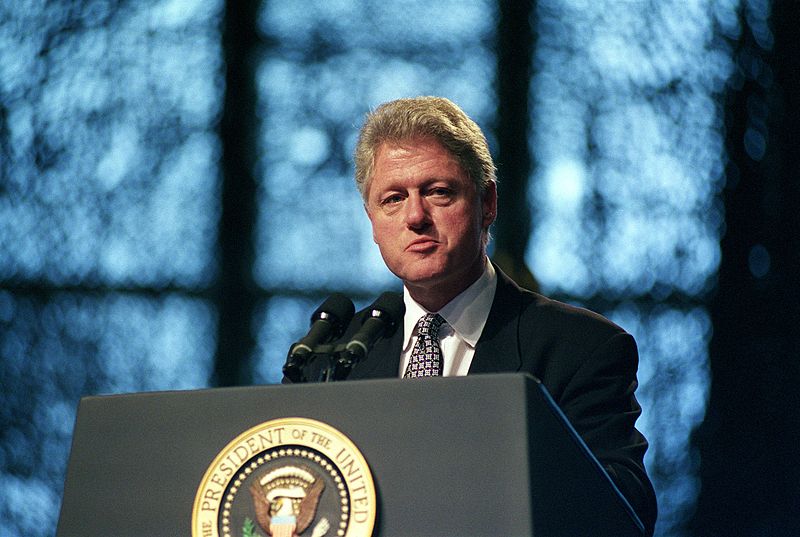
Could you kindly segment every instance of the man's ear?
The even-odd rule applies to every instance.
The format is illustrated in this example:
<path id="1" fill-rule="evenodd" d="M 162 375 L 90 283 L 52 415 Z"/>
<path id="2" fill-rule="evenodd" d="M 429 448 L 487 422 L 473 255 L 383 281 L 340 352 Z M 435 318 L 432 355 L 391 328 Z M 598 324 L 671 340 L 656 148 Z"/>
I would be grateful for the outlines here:
<path id="1" fill-rule="evenodd" d="M 492 181 L 486 187 L 482 199 L 482 224 L 483 229 L 488 229 L 491 224 L 495 221 L 497 213 L 497 194 L 496 183 Z"/>

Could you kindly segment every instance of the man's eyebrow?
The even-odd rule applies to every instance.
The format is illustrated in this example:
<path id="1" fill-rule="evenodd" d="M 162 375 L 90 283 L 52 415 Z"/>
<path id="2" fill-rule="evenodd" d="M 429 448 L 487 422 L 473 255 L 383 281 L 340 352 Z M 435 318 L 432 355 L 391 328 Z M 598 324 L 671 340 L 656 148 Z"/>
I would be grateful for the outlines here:
<path id="1" fill-rule="evenodd" d="M 451 183 L 456 183 L 460 182 L 458 176 L 451 176 L 439 176 L 431 177 L 425 180 L 424 179 L 424 184 L 427 184 L 435 182 L 440 181 Z"/>

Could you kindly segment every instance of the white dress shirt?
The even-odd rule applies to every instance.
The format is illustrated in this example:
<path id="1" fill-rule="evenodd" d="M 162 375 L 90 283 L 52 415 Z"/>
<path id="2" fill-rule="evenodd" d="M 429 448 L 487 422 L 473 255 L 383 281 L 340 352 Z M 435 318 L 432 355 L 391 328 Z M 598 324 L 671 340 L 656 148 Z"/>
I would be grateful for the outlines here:
<path id="1" fill-rule="evenodd" d="M 404 299 L 405 307 L 403 341 L 399 376 L 403 377 L 417 338 L 416 325 L 420 317 L 428 313 L 439 313 L 445 320 L 439 331 L 439 335 L 443 359 L 443 376 L 466 376 L 472 362 L 476 346 L 487 320 L 495 294 L 497 282 L 497 275 L 491 263 L 486 258 L 484 272 L 476 281 L 437 312 L 429 312 L 413 299 L 404 287 Z"/>

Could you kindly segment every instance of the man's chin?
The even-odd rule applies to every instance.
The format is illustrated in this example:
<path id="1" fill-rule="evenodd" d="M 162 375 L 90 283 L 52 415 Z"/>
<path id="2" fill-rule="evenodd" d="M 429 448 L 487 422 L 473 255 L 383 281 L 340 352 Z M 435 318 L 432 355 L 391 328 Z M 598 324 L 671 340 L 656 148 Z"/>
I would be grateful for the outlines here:
<path id="1" fill-rule="evenodd" d="M 398 276 L 403 282 L 406 287 L 420 291 L 441 291 L 443 287 L 447 287 L 453 281 L 453 274 L 445 271 L 437 271 L 419 272 L 408 272 L 403 276 Z"/>

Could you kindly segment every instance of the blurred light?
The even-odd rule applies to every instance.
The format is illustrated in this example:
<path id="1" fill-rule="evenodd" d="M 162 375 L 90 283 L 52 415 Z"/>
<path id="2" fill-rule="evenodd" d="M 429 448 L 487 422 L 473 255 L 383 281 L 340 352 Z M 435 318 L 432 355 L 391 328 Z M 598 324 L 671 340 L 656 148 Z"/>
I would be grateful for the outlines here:
<path id="1" fill-rule="evenodd" d="M 79 8 L 59 2 L 22 2 L 0 17 L 0 107 L 6 122 L 0 132 L 0 279 L 14 287 L 42 289 L 42 294 L 0 290 L 0 375 L 4 385 L 0 408 L 0 534 L 34 537 L 54 534 L 77 402 L 81 396 L 106 393 L 207 387 L 217 331 L 214 309 L 205 300 L 187 297 L 186 293 L 158 294 L 158 287 L 170 285 L 189 290 L 208 285 L 213 275 L 219 197 L 218 178 L 219 143 L 215 133 L 222 93 L 219 25 L 222 5 L 219 1 L 177 0 L 118 4 L 91 2 Z M 149 286 L 154 294 L 92 293 L 91 287 Z M 75 293 L 48 291 L 58 286 L 77 286 Z"/>
<path id="2" fill-rule="evenodd" d="M 534 222 L 526 259 L 545 293 L 555 293 L 587 301 L 598 298 L 624 303 L 610 317 L 634 334 L 641 352 L 639 397 L 645 410 L 639 424 L 652 444 L 646 459 L 660 500 L 657 535 L 675 535 L 691 512 L 699 489 L 696 473 L 697 457 L 689 448 L 691 432 L 704 416 L 709 384 L 707 348 L 711 328 L 706 310 L 672 306 L 644 308 L 643 303 L 668 300 L 673 293 L 701 303 L 714 280 L 720 261 L 719 239 L 723 226 L 719 198 L 725 166 L 724 143 L 719 98 L 734 67 L 731 51 L 717 33 L 738 34 L 737 2 L 589 2 L 582 0 L 542 0 L 538 3 L 536 73 L 532 83 L 533 111 L 531 145 L 538 168 L 532 177 L 529 195 Z M 747 151 L 761 159 L 766 143 L 755 122 L 745 142 Z"/>
<path id="3" fill-rule="evenodd" d="M 745 8 L 744 12 L 747 23 L 760 47 L 765 50 L 771 50 L 774 43 L 774 39 L 768 23 L 771 12 L 771 2 L 768 0 L 747 0 L 744 2 Z"/>
<path id="4" fill-rule="evenodd" d="M 754 277 L 758 278 L 762 278 L 768 274 L 771 266 L 771 257 L 767 249 L 762 244 L 757 244 L 751 248 L 748 257 L 748 265 L 750 270 Z"/>
<path id="5" fill-rule="evenodd" d="M 649 3 L 542 0 L 538 2 L 536 76 L 532 82 L 533 127 L 530 143 L 538 166 L 529 196 L 536 221 L 527 259 L 544 289 L 578 298 L 604 297 L 624 302 L 608 315 L 636 336 L 641 352 L 639 396 L 646 411 L 638 423 L 652 443 L 647 458 L 659 494 L 661 534 L 679 526 L 697 495 L 696 456 L 688 447 L 689 434 L 702 417 L 708 392 L 707 350 L 711 324 L 704 309 L 672 306 L 646 309 L 636 301 L 681 292 L 691 297 L 704 292 L 717 269 L 722 216 L 716 202 L 725 162 L 717 99 L 732 69 L 730 52 L 716 35 L 738 36 L 737 0 Z M 211 280 L 219 209 L 219 143 L 215 135 L 222 93 L 219 27 L 223 1 L 169 0 L 119 5 L 113 10 L 100 1 L 76 10 L 55 3 L 23 2 L 0 26 L 0 67 L 0 98 L 7 124 L 0 169 L 5 182 L 0 196 L 0 279 L 83 285 L 207 286 Z M 298 290 L 313 297 L 324 288 L 351 289 L 366 297 L 397 283 L 382 262 L 352 179 L 351 153 L 364 112 L 389 98 L 434 93 L 454 99 L 488 131 L 495 119 L 495 2 L 301 2 L 270 0 L 259 15 L 259 29 L 273 43 L 258 69 L 260 112 L 260 198 L 254 273 L 257 284 L 273 293 L 252 321 L 256 334 L 255 381 L 278 382 L 288 346 L 307 330 L 309 314 L 321 300 L 288 296 Z M 204 387 L 210 374 L 217 319 L 211 303 L 174 294 L 164 296 L 64 294 L 39 302 L 0 290 L 0 373 L 16 389 L 2 394 L 0 468 L 0 530 L 27 536 L 52 534 L 76 401 L 84 393 Z M 768 1 L 747 0 L 745 14 L 761 47 L 771 48 Z M 744 141 L 747 152 L 762 159 L 767 143 L 756 120 Z M 769 272 L 770 254 L 759 244 L 750 251 L 750 269 L 757 278 Z M 744 67 L 761 81 L 770 81 L 768 68 L 755 60 Z"/>
<path id="6" fill-rule="evenodd" d="M 763 134 L 757 130 L 751 127 L 746 130 L 744 137 L 744 146 L 747 153 L 750 158 L 756 161 L 762 160 L 766 151 L 767 142 Z"/>
<path id="7" fill-rule="evenodd" d="M 265 3 L 259 18 L 259 29 L 276 43 L 258 69 L 257 85 L 265 113 L 262 118 L 260 177 L 261 187 L 254 273 L 257 284 L 272 291 L 299 290 L 307 292 L 322 288 L 350 289 L 364 295 L 396 284 L 396 279 L 388 272 L 372 239 L 371 229 L 353 180 L 352 155 L 354 140 L 365 113 L 382 102 L 394 98 L 428 94 L 443 95 L 456 101 L 481 124 L 488 127 L 494 116 L 493 96 L 494 56 L 489 46 L 494 30 L 494 5 L 490 2 L 435 2 L 409 1 L 394 5 L 341 1 L 304 4 L 281 0 Z"/>
<path id="8" fill-rule="evenodd" d="M 663 295 L 669 288 L 691 293 L 704 290 L 718 267 L 719 213 L 709 210 L 721 187 L 722 135 L 714 95 L 732 67 L 727 50 L 716 51 L 715 64 L 702 63 L 710 30 L 701 17 L 709 17 L 707 6 L 694 5 L 690 8 L 697 16 L 694 26 L 682 23 L 678 38 L 672 36 L 674 11 L 664 5 L 654 14 L 619 3 L 573 11 L 571 5 L 552 0 L 541 4 L 541 33 L 538 55 L 539 73 L 534 81 L 535 112 L 532 145 L 541 171 L 534 177 L 531 194 L 535 222 L 527 257 L 544 290 L 584 297 L 603 289 L 621 297 L 646 294 L 657 285 Z M 576 169 L 586 170 L 581 181 L 584 200 L 571 216 L 563 211 L 567 204 L 554 199 L 561 193 L 553 190 L 555 171 L 566 162 L 577 162 Z M 565 44 L 575 32 L 566 28 L 570 25 L 595 37 L 588 49 L 580 43 Z M 681 84 L 652 93 L 654 80 L 645 65 L 654 64 L 663 84 L 673 84 L 677 75 Z M 658 49 L 640 39 L 646 34 L 657 39 Z M 576 51 L 565 59 L 559 45 Z M 681 53 L 665 57 L 661 53 L 676 47 Z M 582 272 L 575 269 L 575 259 L 587 266 Z M 574 277 L 581 274 L 595 282 L 581 282 Z M 634 66 L 630 64 L 629 54 L 639 54 Z M 563 246 L 552 246 L 553 241 L 562 241 Z M 630 28 L 640 28 L 636 34 L 630 34 Z M 621 51 L 622 42 L 631 50 Z"/>
<path id="9" fill-rule="evenodd" d="M 703 308 L 683 309 L 660 307 L 648 311 L 630 301 L 607 313 L 608 317 L 630 332 L 636 339 L 640 353 L 638 398 L 644 410 L 636 425 L 651 442 L 645 461 L 659 497 L 659 513 L 658 534 L 671 535 L 692 512 L 700 484 L 696 475 L 697 455 L 690 446 L 689 439 L 693 430 L 703 419 L 709 393 L 710 376 L 707 349 L 711 334 L 711 319 Z"/>
<path id="10" fill-rule="evenodd" d="M 324 298 L 318 301 L 310 299 L 301 299 L 277 296 L 260 306 L 253 325 L 257 327 L 256 340 L 257 352 L 254 379 L 255 383 L 280 383 L 282 376 L 282 367 L 285 362 L 291 344 L 305 335 L 310 325 L 310 315 Z"/>
<path id="11" fill-rule="evenodd" d="M 138 147 L 139 137 L 136 127 L 130 124 L 117 126 L 112 135 L 107 152 L 97 164 L 96 177 L 101 188 L 107 191 L 113 190 L 122 180 L 127 172 L 136 164 L 135 159 Z"/>
<path id="12" fill-rule="evenodd" d="M 4 391 L 0 426 L 0 492 L 5 500 L 0 510 L 0 534 L 7 528 L 13 535 L 51 535 L 58 512 L 58 496 L 62 486 L 77 403 L 83 395 L 206 387 L 211 373 L 216 321 L 209 303 L 172 294 L 159 299 L 124 294 L 92 295 L 62 292 L 47 301 L 1 295 L 0 306 L 3 316 L 0 322 L 0 377 L 8 389 Z M 33 496 L 40 485 L 50 492 L 45 496 L 18 498 L 14 495 L 20 486 Z M 34 505 L 40 500 L 46 503 L 47 514 L 43 516 Z M 17 481 L 18 476 L 28 476 L 26 481 Z M 21 531 L 31 526 L 36 530 Z"/>
<path id="13" fill-rule="evenodd" d="M 197 144 L 199 138 L 212 136 L 221 100 L 221 63 L 218 30 L 220 2 L 177 1 L 123 6 L 110 12 L 97 3 L 81 11 L 57 5 L 33 6 L 0 24 L 0 34 L 5 53 L 0 67 L 5 85 L 0 89 L 0 104 L 8 111 L 10 143 L 3 143 L 2 176 L 12 178 L 0 194 L 0 278 L 18 281 L 44 280 L 54 285 L 206 285 L 213 273 L 214 230 L 218 216 L 218 151 L 215 143 Z M 174 166 L 187 151 L 193 153 L 180 170 Z M 25 68 L 16 68 L 14 58 L 23 58 Z"/>
<path id="14" fill-rule="evenodd" d="M 53 483 L 46 480 L 36 479 L 24 479 L 13 475 L 0 473 L 0 495 L 4 500 L 0 506 L 0 529 L 7 529 L 14 532 L 18 535 L 32 536 L 37 535 L 44 535 L 42 528 L 55 528 L 58 515 L 58 507 L 60 500 L 57 488 L 53 488 Z"/>
<path id="15" fill-rule="evenodd" d="M 321 164 L 324 159 L 329 155 L 330 145 L 327 134 L 322 130 L 310 127 L 305 127 L 299 129 L 293 133 L 291 143 L 291 148 L 289 156 L 293 161 L 300 165 L 313 166 Z"/>
<path id="16" fill-rule="evenodd" d="M 390 50 L 400 55 L 408 51 L 420 53 L 408 45 L 434 46 L 443 53 L 442 60 L 479 36 L 489 34 L 494 30 L 494 4 L 486 0 L 465 3 L 458 0 L 442 0 L 435 2 L 408 0 L 388 3 L 376 2 L 354 2 L 350 0 L 298 3 L 291 0 L 272 0 L 265 3 L 258 20 L 259 28 L 265 35 L 279 37 L 283 45 L 292 50 L 303 50 L 316 34 L 334 49 L 355 48 Z"/>
<path id="17" fill-rule="evenodd" d="M 582 162 L 571 160 L 561 160 L 553 163 L 548 172 L 542 179 L 546 190 L 544 196 L 548 203 L 548 209 L 559 212 L 563 211 L 570 212 L 578 210 L 585 197 L 586 190 L 586 183 L 585 170 Z"/>

